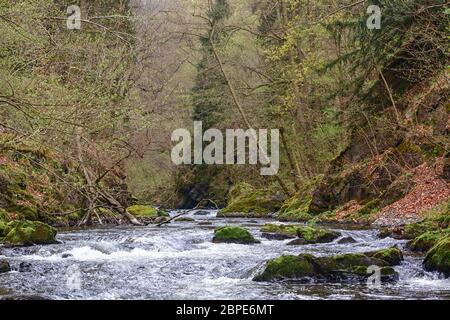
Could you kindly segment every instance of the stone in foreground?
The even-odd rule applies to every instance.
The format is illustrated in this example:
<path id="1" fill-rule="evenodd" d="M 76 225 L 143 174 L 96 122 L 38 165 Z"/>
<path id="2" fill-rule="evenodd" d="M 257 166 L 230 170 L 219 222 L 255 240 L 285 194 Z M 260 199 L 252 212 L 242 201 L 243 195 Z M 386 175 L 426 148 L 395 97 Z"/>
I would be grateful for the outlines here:
<path id="1" fill-rule="evenodd" d="M 424 261 L 424 266 L 425 270 L 430 271 L 437 271 L 443 273 L 445 277 L 450 277 L 450 236 L 442 239 L 434 246 L 430 250 L 427 254 Z"/>
<path id="2" fill-rule="evenodd" d="M 381 277 L 381 282 L 390 282 L 398 280 L 398 273 L 391 267 L 400 263 L 403 258 L 401 251 L 394 247 L 373 252 L 344 254 L 327 257 L 316 257 L 310 254 L 301 254 L 297 256 L 291 255 L 284 255 L 275 259 L 268 261 L 264 271 L 252 280 L 259 281 L 294 280 L 305 282 L 311 282 L 315 281 L 330 282 L 337 282 L 341 281 L 352 282 L 365 282 L 373 273 L 369 267 L 374 266 L 380 267 Z"/>

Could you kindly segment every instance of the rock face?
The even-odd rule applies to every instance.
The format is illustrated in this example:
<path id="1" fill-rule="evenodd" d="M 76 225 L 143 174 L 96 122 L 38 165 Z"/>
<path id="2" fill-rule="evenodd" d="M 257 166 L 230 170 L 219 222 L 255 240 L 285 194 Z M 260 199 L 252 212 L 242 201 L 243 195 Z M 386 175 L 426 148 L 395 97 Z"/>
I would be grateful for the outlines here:
<path id="1" fill-rule="evenodd" d="M 3 273 L 9 272 L 11 270 L 10 267 L 9 263 L 5 260 L 0 260 L 0 274 Z"/>
<path id="2" fill-rule="evenodd" d="M 366 281 L 373 274 L 368 267 L 373 266 L 380 266 L 381 281 L 386 282 L 398 280 L 398 275 L 392 266 L 399 264 L 403 258 L 401 251 L 396 248 L 390 248 L 373 252 L 344 254 L 328 257 L 318 257 L 308 254 L 301 254 L 297 256 L 291 255 L 284 255 L 268 262 L 264 271 L 253 279 L 255 281 L 269 281 L 289 279 L 294 279 L 305 282 L 316 281 L 340 281 L 359 282 Z"/>
<path id="3" fill-rule="evenodd" d="M 447 236 L 435 244 L 427 254 L 424 261 L 424 266 L 425 270 L 430 271 L 437 271 L 443 273 L 445 277 L 450 277 L 450 236 Z"/>
<path id="4" fill-rule="evenodd" d="M 227 207 L 219 211 L 217 215 L 219 217 L 267 217 L 271 214 L 279 210 L 282 205 L 284 198 L 280 195 L 275 193 L 270 190 L 260 189 L 257 190 L 247 183 L 241 183 L 234 186 L 230 191 L 228 195 L 228 202 Z"/>
<path id="5" fill-rule="evenodd" d="M 280 240 L 292 238 L 298 238 L 288 243 L 290 245 L 297 245 L 319 243 L 324 243 L 331 242 L 342 235 L 339 232 L 307 226 L 301 225 L 271 224 L 267 224 L 261 227 L 262 236 L 271 239 L 278 239 Z"/>
<path id="6" fill-rule="evenodd" d="M 13 221 L 7 224 L 7 233 L 4 239 L 5 244 L 11 246 L 26 246 L 36 244 L 50 244 L 57 243 L 55 238 L 57 231 L 56 229 L 44 223 L 37 221 L 30 221 L 25 220 L 21 221 Z"/>
<path id="7" fill-rule="evenodd" d="M 259 243 L 259 241 L 254 239 L 254 238 L 249 231 L 240 227 L 227 226 L 216 229 L 214 233 L 213 242 L 218 243 L 231 243 L 248 244 Z"/>
<path id="8" fill-rule="evenodd" d="M 422 252 L 426 252 L 432 248 L 438 241 L 445 237 L 445 235 L 450 235 L 450 230 L 449 230 L 445 232 L 436 231 L 432 231 L 426 232 L 412 240 L 408 241 L 407 246 L 407 247 L 413 251 Z"/>

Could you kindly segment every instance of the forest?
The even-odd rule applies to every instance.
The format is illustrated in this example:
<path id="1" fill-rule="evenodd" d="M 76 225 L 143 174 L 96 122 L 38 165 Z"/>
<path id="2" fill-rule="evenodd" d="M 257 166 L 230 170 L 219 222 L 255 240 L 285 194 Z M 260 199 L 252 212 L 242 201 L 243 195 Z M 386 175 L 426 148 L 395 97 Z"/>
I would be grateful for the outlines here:
<path id="1" fill-rule="evenodd" d="M 49 299 L 204 299 L 368 299 L 377 298 L 450 299 L 450 6 L 445 0 L 0 0 L 0 299 L 44 298 Z"/>

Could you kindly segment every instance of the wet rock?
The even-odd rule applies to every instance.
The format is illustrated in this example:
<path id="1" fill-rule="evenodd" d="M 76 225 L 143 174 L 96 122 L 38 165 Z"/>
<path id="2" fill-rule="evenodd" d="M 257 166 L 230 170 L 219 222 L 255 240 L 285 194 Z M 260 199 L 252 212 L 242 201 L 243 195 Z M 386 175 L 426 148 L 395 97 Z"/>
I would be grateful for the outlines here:
<path id="1" fill-rule="evenodd" d="M 326 281 L 333 282 L 338 281 L 359 282 L 366 281 L 373 273 L 371 266 L 379 266 L 381 274 L 381 281 L 386 282 L 398 280 L 398 273 L 391 267 L 399 263 L 403 257 L 401 251 L 396 248 L 390 248 L 377 251 L 364 253 L 341 254 L 329 257 L 318 257 L 308 254 L 301 254 L 297 256 L 291 255 L 284 255 L 275 259 L 268 261 L 264 271 L 253 279 L 256 281 L 270 281 L 288 279 L 294 279 L 302 281 Z"/>
<path id="2" fill-rule="evenodd" d="M 0 273 L 5 273 L 10 271 L 11 269 L 9 264 L 8 261 L 2 259 L 1 261 L 0 259 Z"/>
<path id="3" fill-rule="evenodd" d="M 68 259 L 67 258 L 73 257 L 73 255 L 69 253 L 64 253 L 60 256 L 64 259 Z"/>
<path id="4" fill-rule="evenodd" d="M 265 224 L 261 229 L 261 233 L 270 234 L 274 238 L 286 239 L 291 238 L 299 238 L 287 243 L 290 245 L 298 245 L 318 243 L 324 243 L 331 242 L 342 235 L 339 232 L 307 226 L 301 225 L 272 224 Z"/>
<path id="5" fill-rule="evenodd" d="M 338 240 L 337 244 L 353 244 L 358 242 L 354 239 L 355 238 L 350 237 L 343 237 L 342 239 Z"/>
<path id="6" fill-rule="evenodd" d="M 202 221 L 198 222 L 198 225 L 208 225 L 208 226 L 212 225 L 212 222 L 208 221 Z"/>
<path id="7" fill-rule="evenodd" d="M 161 217 L 158 217 L 152 220 L 152 223 L 157 224 L 167 221 L 170 218 L 163 216 L 159 216 Z"/>
<path id="8" fill-rule="evenodd" d="M 249 231 L 243 228 L 239 227 L 229 226 L 225 226 L 215 230 L 213 240 L 214 243 L 231 243 L 248 244 L 259 243 L 259 241 L 255 239 Z"/>
<path id="9" fill-rule="evenodd" d="M 287 234 L 279 233 L 269 233 L 263 232 L 261 235 L 261 237 L 271 240 L 281 240 L 292 239 L 296 237 L 297 236 Z"/>
<path id="10" fill-rule="evenodd" d="M 192 215 L 197 215 L 202 216 L 209 215 L 209 211 L 203 210 L 199 210 L 197 211 Z"/>
<path id="11" fill-rule="evenodd" d="M 18 271 L 21 272 L 29 272 L 31 271 L 31 267 L 32 267 L 31 263 L 25 262 L 21 262 L 19 265 L 19 267 Z"/>
<path id="12" fill-rule="evenodd" d="M 180 222 L 191 222 L 195 221 L 195 219 L 187 217 L 181 217 L 177 218 L 173 221 Z"/>
<path id="13" fill-rule="evenodd" d="M 423 263 L 425 270 L 430 271 L 437 271 L 443 273 L 445 277 L 450 277 L 450 236 L 447 236 L 436 243 L 428 252 Z"/>
<path id="14" fill-rule="evenodd" d="M 32 221 L 22 220 L 20 221 L 13 221 L 8 224 L 8 232 L 4 239 L 5 244 L 8 246 L 26 246 L 36 244 L 53 244 L 58 243 L 55 238 L 57 231 L 56 229 L 44 223 L 37 221 Z"/>

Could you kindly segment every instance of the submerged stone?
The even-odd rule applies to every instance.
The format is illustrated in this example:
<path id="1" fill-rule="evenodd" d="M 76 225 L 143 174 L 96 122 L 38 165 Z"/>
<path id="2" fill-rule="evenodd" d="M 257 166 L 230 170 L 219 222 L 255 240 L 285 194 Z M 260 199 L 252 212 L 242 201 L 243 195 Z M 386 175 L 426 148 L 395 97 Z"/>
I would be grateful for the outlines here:
<path id="1" fill-rule="evenodd" d="M 249 231 L 243 228 L 239 227 L 230 226 L 227 226 L 216 229 L 214 233 L 213 242 L 218 243 L 233 243 L 246 244 L 259 243 L 259 241 L 254 239 L 254 238 Z"/>

